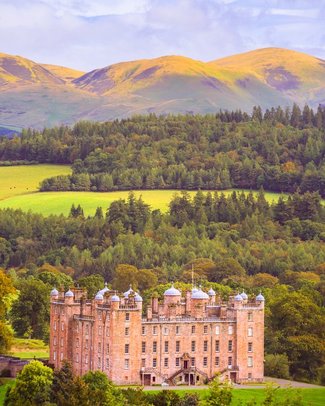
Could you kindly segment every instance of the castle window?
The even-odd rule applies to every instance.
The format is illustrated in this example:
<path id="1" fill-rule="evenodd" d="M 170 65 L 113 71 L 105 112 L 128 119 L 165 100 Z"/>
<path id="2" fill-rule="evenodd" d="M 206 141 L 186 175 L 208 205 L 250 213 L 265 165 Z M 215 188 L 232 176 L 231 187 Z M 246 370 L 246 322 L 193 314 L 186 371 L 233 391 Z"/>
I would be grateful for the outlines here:
<path id="1" fill-rule="evenodd" d="M 98 368 L 102 367 L 101 366 L 101 357 L 98 357 Z"/>
<path id="2" fill-rule="evenodd" d="M 63 347 L 63 337 L 62 339 L 61 337 L 60 342 L 61 347 Z"/>
<path id="3" fill-rule="evenodd" d="M 208 332 L 208 326 L 206 325 L 205 324 L 203 330 L 204 334 L 207 334 Z"/>
<path id="4" fill-rule="evenodd" d="M 88 364 L 88 354 L 86 354 L 85 357 L 85 364 Z"/>
<path id="5" fill-rule="evenodd" d="M 220 327 L 218 324 L 215 328 L 216 335 L 219 335 L 220 333 Z"/>
<path id="6" fill-rule="evenodd" d="M 79 363 L 79 355 L 77 352 L 75 359 L 76 363 Z"/>
<path id="7" fill-rule="evenodd" d="M 85 325 L 86 329 L 86 335 L 90 334 L 89 333 L 89 325 L 87 324 Z"/>
<path id="8" fill-rule="evenodd" d="M 248 373 L 248 380 L 252 380 L 252 373 Z"/>
<path id="9" fill-rule="evenodd" d="M 220 351 L 220 342 L 221 341 L 217 340 L 215 342 L 215 351 L 218 352 Z"/>
<path id="10" fill-rule="evenodd" d="M 195 357 L 191 357 L 191 366 L 194 367 L 195 365 Z"/>
<path id="11" fill-rule="evenodd" d="M 178 367 L 180 366 L 180 359 L 178 356 L 175 360 L 175 366 Z"/>
<path id="12" fill-rule="evenodd" d="M 106 369 L 110 368 L 109 367 L 109 358 L 106 358 Z"/>
<path id="13" fill-rule="evenodd" d="M 203 366 L 206 367 L 207 367 L 208 363 L 208 359 L 209 358 L 205 357 L 203 359 Z"/>
<path id="14" fill-rule="evenodd" d="M 141 366 L 144 367 L 146 366 L 146 359 L 144 358 L 142 358 L 141 362 Z"/>
<path id="15" fill-rule="evenodd" d="M 215 357 L 215 366 L 218 367 L 219 367 L 220 363 L 220 358 L 219 357 Z"/>
<path id="16" fill-rule="evenodd" d="M 248 329 L 248 336 L 251 337 L 253 336 L 253 329 L 254 328 L 250 327 Z"/>
<path id="17" fill-rule="evenodd" d="M 56 351 L 54 351 L 53 356 L 53 360 L 56 361 Z"/>
<path id="18" fill-rule="evenodd" d="M 55 320 L 54 322 L 54 328 L 55 332 L 57 328 L 57 324 Z"/>
<path id="19" fill-rule="evenodd" d="M 146 351 L 146 342 L 142 341 L 142 353 L 145 353 Z"/>
<path id="20" fill-rule="evenodd" d="M 85 348 L 88 349 L 88 339 L 86 339 L 85 342 Z"/>
<path id="21" fill-rule="evenodd" d="M 152 376 L 152 382 L 155 383 L 156 381 L 156 377 L 154 376 Z"/>
<path id="22" fill-rule="evenodd" d="M 253 367 L 253 357 L 249 356 L 248 359 L 248 367 Z"/>
<path id="23" fill-rule="evenodd" d="M 98 352 L 101 353 L 101 342 L 99 342 L 98 345 Z"/>
<path id="24" fill-rule="evenodd" d="M 55 335 L 53 341 L 54 346 L 58 345 L 57 344 L 57 339 Z"/>
<path id="25" fill-rule="evenodd" d="M 164 335 L 168 335 L 168 328 L 166 327 L 164 327 L 163 331 Z"/>
<path id="26" fill-rule="evenodd" d="M 164 352 L 167 353 L 168 353 L 169 347 L 169 343 L 170 342 L 166 341 L 164 343 Z"/>
<path id="27" fill-rule="evenodd" d="M 231 368 L 232 368 L 232 357 L 228 357 L 228 367 Z"/>
<path id="28" fill-rule="evenodd" d="M 79 338 L 77 338 L 76 341 L 76 347 L 79 347 Z"/>
<path id="29" fill-rule="evenodd" d="M 228 326 L 228 334 L 231 335 L 233 334 L 233 326 Z"/>
<path id="30" fill-rule="evenodd" d="M 125 336 L 129 336 L 129 327 L 125 327 Z"/>
<path id="31" fill-rule="evenodd" d="M 228 351 L 231 352 L 232 352 L 233 348 L 233 342 L 234 341 L 230 340 L 228 342 Z"/>
<path id="32" fill-rule="evenodd" d="M 125 344 L 125 354 L 129 354 L 129 344 Z"/>
<path id="33" fill-rule="evenodd" d="M 153 368 L 156 368 L 157 366 L 157 358 L 153 358 L 152 363 Z"/>
<path id="34" fill-rule="evenodd" d="M 197 342 L 193 341 L 191 343 L 191 351 L 194 352 L 195 352 L 196 347 L 196 343 Z"/>
<path id="35" fill-rule="evenodd" d="M 168 358 L 164 358 L 164 367 L 167 368 L 168 368 Z"/>
<path id="36" fill-rule="evenodd" d="M 61 309 L 61 313 L 63 316 L 64 312 L 64 307 L 62 305 Z"/>
<path id="37" fill-rule="evenodd" d="M 253 313 L 252 312 L 248 312 L 248 321 L 253 321 Z"/>
<path id="38" fill-rule="evenodd" d="M 102 334 L 102 326 L 99 326 L 98 333 L 101 337 Z"/>
<path id="39" fill-rule="evenodd" d="M 180 326 L 176 326 L 176 335 L 180 335 Z"/>
<path id="40" fill-rule="evenodd" d="M 107 327 L 106 330 L 106 336 L 109 336 L 109 327 Z"/>
<path id="41" fill-rule="evenodd" d="M 109 354 L 109 344 L 107 344 L 106 347 L 106 353 Z"/>
<path id="42" fill-rule="evenodd" d="M 144 326 L 142 326 L 142 335 L 145 335 L 146 333 L 146 327 Z"/>
<path id="43" fill-rule="evenodd" d="M 176 353 L 179 353 L 180 351 L 180 341 L 176 341 Z"/>
<path id="44" fill-rule="evenodd" d="M 63 352 L 61 352 L 60 357 L 61 362 L 63 359 Z"/>
<path id="45" fill-rule="evenodd" d="M 61 330 L 64 331 L 64 322 L 62 322 L 61 325 Z"/>
<path id="46" fill-rule="evenodd" d="M 76 330 L 78 334 L 79 332 L 79 326 L 80 322 L 77 322 L 76 325 Z"/>
<path id="47" fill-rule="evenodd" d="M 208 342 L 206 339 L 204 342 L 203 348 L 204 352 L 208 351 Z"/>
<path id="48" fill-rule="evenodd" d="M 157 341 L 153 341 L 153 353 L 156 353 L 157 351 Z"/>
<path id="49" fill-rule="evenodd" d="M 253 350 L 253 344 L 254 343 L 250 342 L 248 344 L 248 352 L 252 352 Z"/>
<path id="50" fill-rule="evenodd" d="M 153 326 L 153 335 L 157 335 L 157 326 Z"/>
<path id="51" fill-rule="evenodd" d="M 129 359 L 125 359 L 124 362 L 124 369 L 129 369 Z"/>
<path id="52" fill-rule="evenodd" d="M 130 313 L 126 312 L 128 313 L 125 313 L 125 321 L 129 321 L 130 319 Z"/>
<path id="53" fill-rule="evenodd" d="M 195 334 L 195 325 L 194 325 L 192 326 L 191 327 L 191 334 Z"/>

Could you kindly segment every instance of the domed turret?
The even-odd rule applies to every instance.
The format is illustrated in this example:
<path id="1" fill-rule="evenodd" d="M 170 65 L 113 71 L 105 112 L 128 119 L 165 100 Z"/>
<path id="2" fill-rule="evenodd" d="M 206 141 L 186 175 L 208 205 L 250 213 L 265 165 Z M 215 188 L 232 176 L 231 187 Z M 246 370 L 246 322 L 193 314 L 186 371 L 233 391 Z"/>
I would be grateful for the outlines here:
<path id="1" fill-rule="evenodd" d="M 191 291 L 192 295 L 193 294 L 199 291 L 199 290 L 195 285 Z"/>
<path id="2" fill-rule="evenodd" d="M 72 291 L 70 289 L 65 293 L 65 297 L 67 298 L 71 298 L 72 296 L 72 299 L 74 295 Z"/>
<path id="3" fill-rule="evenodd" d="M 234 298 L 235 301 L 239 302 L 243 301 L 243 296 L 242 298 L 241 294 L 238 293 Z"/>
<path id="4" fill-rule="evenodd" d="M 136 292 L 135 298 L 135 302 L 143 302 L 143 298 L 137 293 Z"/>
<path id="5" fill-rule="evenodd" d="M 107 287 L 107 283 L 106 281 L 104 286 L 106 286 L 97 293 L 99 293 L 103 295 L 103 297 L 105 293 L 108 292 L 109 292 L 109 288 Z"/>
<path id="6" fill-rule="evenodd" d="M 248 295 L 243 291 L 241 294 L 242 299 L 244 300 L 248 300 Z"/>
<path id="7" fill-rule="evenodd" d="M 54 296 L 58 296 L 59 293 L 57 289 L 55 288 L 51 291 L 50 295 L 51 297 Z"/>
<path id="8" fill-rule="evenodd" d="M 111 298 L 111 302 L 120 302 L 120 299 L 118 295 L 114 294 Z"/>
<path id="9" fill-rule="evenodd" d="M 197 299 L 202 300 L 209 300 L 209 298 L 208 294 L 204 292 L 200 289 L 196 292 L 194 294 L 193 292 L 191 298 L 195 300 Z"/>
<path id="10" fill-rule="evenodd" d="M 104 297 L 103 296 L 100 290 L 96 295 L 95 298 L 95 300 L 99 301 L 103 300 Z"/>
<path id="11" fill-rule="evenodd" d="M 265 300 L 265 299 L 261 292 L 256 296 L 256 301 L 264 302 Z"/>
<path id="12" fill-rule="evenodd" d="M 130 284 L 129 289 L 129 290 L 123 293 L 124 297 L 124 298 L 128 298 L 130 294 L 136 294 L 136 293 L 132 288 Z"/>
<path id="13" fill-rule="evenodd" d="M 208 295 L 210 296 L 214 296 L 217 294 L 215 292 L 211 287 L 209 291 L 208 290 Z"/>
<path id="14" fill-rule="evenodd" d="M 164 292 L 164 296 L 181 296 L 181 292 L 172 285 L 171 288 L 168 289 Z"/>

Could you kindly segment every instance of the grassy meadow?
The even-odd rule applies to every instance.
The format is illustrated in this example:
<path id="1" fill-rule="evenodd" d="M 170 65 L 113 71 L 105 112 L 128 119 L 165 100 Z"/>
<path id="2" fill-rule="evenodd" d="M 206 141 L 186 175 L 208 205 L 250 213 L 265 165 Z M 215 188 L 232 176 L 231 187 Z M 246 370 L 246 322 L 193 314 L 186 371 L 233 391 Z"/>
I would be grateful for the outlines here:
<path id="1" fill-rule="evenodd" d="M 0 201 L 15 196 L 29 193 L 37 191 L 40 183 L 45 178 L 46 178 L 58 175 L 66 175 L 71 173 L 71 168 L 67 165 L 39 164 L 41 165 L 3 166 L 5 167 L 0 167 Z"/>
<path id="2" fill-rule="evenodd" d="M 85 215 L 93 215 L 97 207 L 101 206 L 105 210 L 109 207 L 112 202 L 118 199 L 127 199 L 129 191 L 103 192 L 39 192 L 38 188 L 41 181 L 46 178 L 58 175 L 65 175 L 71 173 L 71 168 L 66 165 L 49 165 L 36 165 L 20 166 L 0 167 L 0 209 L 7 208 L 21 209 L 25 211 L 31 210 L 31 211 L 45 215 L 58 214 L 68 215 L 72 204 L 76 205 L 80 204 L 84 210 Z M 159 209 L 163 212 L 167 211 L 169 203 L 175 193 L 179 193 L 179 190 L 143 190 L 134 192 L 137 197 L 141 195 L 144 201 L 151 206 L 152 209 Z M 277 201 L 280 195 L 279 193 L 265 192 L 266 199 L 270 202 Z M 222 191 L 225 195 L 229 195 L 234 190 L 238 191 L 241 189 L 229 189 L 231 190 Z M 197 192 L 195 191 L 187 192 L 192 196 Z M 256 195 L 258 191 L 252 192 Z M 250 191 L 245 190 L 246 194 Z"/>
<path id="3" fill-rule="evenodd" d="M 47 216 L 53 214 L 62 214 L 67 215 L 73 203 L 76 205 L 80 204 L 84 210 L 85 215 L 93 215 L 97 207 L 100 206 L 106 210 L 112 202 L 118 199 L 127 199 L 129 191 L 120 191 L 117 192 L 41 192 L 15 196 L 0 201 L 0 209 L 8 207 L 16 209 L 20 208 L 26 211 L 30 210 Z M 143 190 L 134 192 L 137 197 L 141 195 L 144 201 L 150 205 L 152 209 L 159 209 L 166 213 L 170 201 L 174 194 L 180 192 L 175 190 Z M 266 196 L 269 201 L 278 200 L 279 194 L 266 192 Z M 222 191 L 225 195 L 229 195 L 233 190 Z M 193 196 L 197 191 L 190 191 L 189 194 Z"/>

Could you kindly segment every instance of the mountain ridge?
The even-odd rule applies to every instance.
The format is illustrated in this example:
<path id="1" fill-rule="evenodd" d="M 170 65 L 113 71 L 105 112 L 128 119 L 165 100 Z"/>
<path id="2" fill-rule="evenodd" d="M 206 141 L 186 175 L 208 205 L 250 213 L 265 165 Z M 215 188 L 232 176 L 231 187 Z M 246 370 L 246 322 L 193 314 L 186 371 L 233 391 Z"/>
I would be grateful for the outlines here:
<path id="1" fill-rule="evenodd" d="M 129 116 L 133 114 L 154 112 L 158 114 L 179 113 L 207 113 L 222 109 L 241 109 L 249 112 L 255 104 L 265 108 L 279 105 L 284 106 L 291 105 L 295 102 L 302 105 L 307 103 L 313 107 L 325 103 L 325 61 L 310 55 L 282 48 L 264 48 L 205 62 L 183 56 L 169 55 L 156 58 L 122 62 L 114 64 L 85 73 L 71 68 L 48 64 L 39 64 L 24 57 L 0 54 L 0 122 L 39 128 L 46 125 L 69 124 L 81 119 L 89 119 L 102 121 Z"/>

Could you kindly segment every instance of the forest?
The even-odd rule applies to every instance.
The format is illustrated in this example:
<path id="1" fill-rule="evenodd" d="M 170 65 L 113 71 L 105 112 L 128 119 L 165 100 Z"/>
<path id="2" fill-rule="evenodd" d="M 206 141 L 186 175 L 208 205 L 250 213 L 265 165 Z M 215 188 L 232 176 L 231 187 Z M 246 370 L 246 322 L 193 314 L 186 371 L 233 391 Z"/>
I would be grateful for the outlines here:
<path id="1" fill-rule="evenodd" d="M 0 160 L 3 165 L 18 161 L 31 162 L 73 164 L 73 175 L 45 179 L 40 186 L 42 191 L 66 190 L 79 191 L 103 191 L 149 189 L 219 190 L 232 188 L 261 189 L 280 192 L 318 192 L 325 198 L 325 140 L 324 136 L 325 122 L 325 107 L 319 107 L 315 112 L 306 105 L 302 111 L 296 104 L 290 109 L 279 108 L 267 110 L 263 113 L 260 107 L 255 107 L 251 115 L 240 111 L 201 115 L 177 115 L 157 116 L 153 114 L 104 123 L 88 122 L 79 122 L 72 128 L 64 126 L 40 131 L 25 129 L 21 135 L 11 139 L 0 137 Z"/>
<path id="2" fill-rule="evenodd" d="M 47 217 L 20 210 L 0 209 L 0 266 L 3 270 L 0 274 L 0 314 L 2 351 L 9 348 L 11 331 L 6 322 L 10 323 L 17 336 L 48 339 L 49 305 L 49 293 L 53 286 L 67 288 L 73 284 L 86 288 L 91 298 L 106 282 L 115 289 L 126 291 L 129 284 L 140 291 L 146 301 L 154 291 L 162 293 L 172 280 L 182 289 L 190 288 L 192 267 L 196 282 L 207 288 L 211 286 L 225 298 L 233 292 L 244 289 L 249 295 L 256 295 L 261 289 L 266 299 L 266 326 L 265 345 L 266 373 L 275 376 L 325 383 L 324 359 L 325 327 L 324 299 L 325 295 L 325 209 L 317 192 L 296 193 L 285 200 L 281 198 L 276 203 L 268 204 L 261 189 L 256 199 L 252 194 L 234 193 L 226 197 L 222 192 L 204 193 L 199 190 L 192 200 L 186 191 L 175 195 L 166 214 L 153 210 L 131 192 L 127 200 L 119 200 L 111 204 L 109 208 L 98 208 L 94 217 L 85 217 L 81 206 L 72 206 L 69 217 L 51 215 Z"/>

